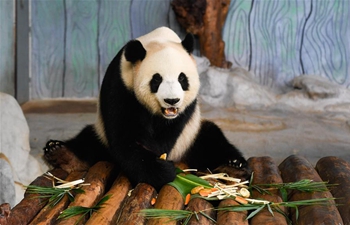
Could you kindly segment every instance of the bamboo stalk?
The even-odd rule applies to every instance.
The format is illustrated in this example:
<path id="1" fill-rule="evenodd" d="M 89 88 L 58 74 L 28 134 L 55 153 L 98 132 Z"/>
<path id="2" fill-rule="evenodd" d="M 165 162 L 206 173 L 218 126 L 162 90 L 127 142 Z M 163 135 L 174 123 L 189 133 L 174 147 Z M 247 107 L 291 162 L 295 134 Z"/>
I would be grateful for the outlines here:
<path id="1" fill-rule="evenodd" d="M 90 183 L 90 185 L 82 187 L 83 193 L 78 193 L 75 197 L 74 202 L 70 203 L 68 207 L 80 206 L 85 207 L 92 207 L 97 204 L 97 203 L 101 198 L 105 192 L 106 185 L 109 181 L 111 177 L 113 169 L 114 169 L 114 165 L 108 162 L 101 162 L 103 161 L 97 163 L 89 169 L 85 179 L 85 183 Z M 63 225 L 84 224 L 87 218 L 81 218 L 81 215 L 77 215 L 67 219 L 60 219 L 57 225 Z"/>
<path id="2" fill-rule="evenodd" d="M 184 204 L 184 200 L 182 196 L 174 187 L 169 185 L 165 185 L 160 191 L 158 195 L 156 203 L 154 207 L 154 208 L 158 209 L 179 210 L 183 208 Z M 170 221 L 166 218 L 161 218 L 163 219 L 150 219 L 147 223 L 147 225 L 160 225 L 164 224 L 171 225 L 175 225 L 178 223 L 175 221 Z"/>
<path id="3" fill-rule="evenodd" d="M 283 183 L 282 177 L 280 176 L 280 172 L 277 166 L 271 157 L 253 157 L 248 159 L 248 163 L 250 167 L 253 171 L 253 177 L 252 184 L 270 184 Z M 253 225 L 260 225 L 263 220 L 265 225 L 274 225 L 276 224 L 281 225 L 287 225 L 286 219 L 283 215 L 279 213 L 275 213 L 273 215 L 269 212 L 267 208 L 264 208 L 251 219 L 250 224 Z M 263 199 L 268 201 L 277 203 L 282 201 L 282 199 L 279 190 L 271 190 L 269 191 L 271 195 L 257 192 L 259 191 L 253 189 L 252 194 L 252 198 L 257 199 Z M 286 209 L 284 207 L 280 207 L 282 211 L 286 212 Z"/>
<path id="4" fill-rule="evenodd" d="M 246 220 L 248 212 L 247 211 L 235 212 L 231 211 L 227 211 L 219 210 L 217 214 L 217 225 L 249 225 L 248 220 Z M 226 199 L 222 201 L 221 201 L 218 207 L 218 209 L 230 206 L 239 205 L 239 203 L 232 199 Z"/>
<path id="5" fill-rule="evenodd" d="M 216 213 L 212 204 L 205 200 L 201 198 L 193 198 L 189 203 L 186 209 L 195 213 L 191 218 L 188 223 L 188 225 L 213 225 L 216 223 L 207 217 L 211 217 L 214 221 L 216 218 Z M 204 215 L 198 212 L 202 212 L 206 214 Z"/>
<path id="6" fill-rule="evenodd" d="M 144 183 L 139 183 L 132 192 L 130 197 L 128 198 L 127 199 L 119 216 L 117 224 L 120 225 L 135 225 L 144 224 L 145 222 L 145 218 L 141 215 L 140 211 L 143 209 L 146 209 L 151 207 L 151 199 L 156 197 L 156 191 L 153 187 L 149 185 Z"/>
<path id="7" fill-rule="evenodd" d="M 131 188 L 131 185 L 129 181 L 125 176 L 121 174 L 115 181 L 110 189 L 105 195 L 106 196 L 110 196 L 110 198 L 104 203 L 104 207 L 93 213 L 91 217 L 87 222 L 86 225 L 94 225 L 99 224 L 104 225 L 115 224 L 117 219 L 117 211 L 121 208 L 123 200 L 125 199 L 128 193 Z"/>

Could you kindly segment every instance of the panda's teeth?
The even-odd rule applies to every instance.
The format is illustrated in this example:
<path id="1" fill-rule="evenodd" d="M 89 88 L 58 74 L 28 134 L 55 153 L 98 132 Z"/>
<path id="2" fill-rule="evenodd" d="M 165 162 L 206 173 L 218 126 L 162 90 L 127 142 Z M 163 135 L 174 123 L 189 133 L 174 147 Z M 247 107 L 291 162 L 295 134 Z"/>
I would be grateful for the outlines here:
<path id="1" fill-rule="evenodd" d="M 178 109 L 173 107 L 169 107 L 171 108 L 166 108 L 164 111 L 165 115 L 168 116 L 172 116 L 177 115 Z"/>

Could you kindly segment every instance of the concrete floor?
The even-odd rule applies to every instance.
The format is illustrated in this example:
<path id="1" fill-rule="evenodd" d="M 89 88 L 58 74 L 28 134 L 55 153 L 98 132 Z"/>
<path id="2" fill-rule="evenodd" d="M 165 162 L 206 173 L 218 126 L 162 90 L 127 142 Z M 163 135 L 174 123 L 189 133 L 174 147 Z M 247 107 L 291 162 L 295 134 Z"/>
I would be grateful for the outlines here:
<path id="1" fill-rule="evenodd" d="M 212 120 L 218 124 L 223 130 L 228 139 L 242 151 L 246 158 L 257 156 L 271 156 L 277 164 L 287 157 L 292 154 L 298 154 L 306 157 L 311 163 L 315 164 L 317 160 L 325 156 L 338 156 L 350 162 L 350 119 L 349 114 L 324 112 L 325 113 L 309 113 L 297 111 L 289 111 L 283 108 L 265 109 L 260 109 L 214 108 L 207 105 L 202 105 L 202 116 Z M 30 143 L 33 155 L 41 161 L 42 149 L 48 139 L 64 140 L 74 136 L 87 124 L 94 123 L 95 119 L 95 115 L 96 101 L 92 100 L 77 101 L 71 100 L 52 100 L 50 101 L 34 101 L 25 103 L 22 107 L 30 129 Z"/>

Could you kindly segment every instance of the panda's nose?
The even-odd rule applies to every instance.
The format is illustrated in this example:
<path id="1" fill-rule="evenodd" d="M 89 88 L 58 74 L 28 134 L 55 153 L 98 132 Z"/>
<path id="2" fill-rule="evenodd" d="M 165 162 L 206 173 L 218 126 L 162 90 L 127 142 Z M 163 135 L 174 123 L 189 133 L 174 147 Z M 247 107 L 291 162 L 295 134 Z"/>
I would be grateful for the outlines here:
<path id="1" fill-rule="evenodd" d="M 173 99 L 168 98 L 163 100 L 165 101 L 165 102 L 171 105 L 174 105 L 179 102 L 180 99 L 178 98 L 171 98 Z"/>

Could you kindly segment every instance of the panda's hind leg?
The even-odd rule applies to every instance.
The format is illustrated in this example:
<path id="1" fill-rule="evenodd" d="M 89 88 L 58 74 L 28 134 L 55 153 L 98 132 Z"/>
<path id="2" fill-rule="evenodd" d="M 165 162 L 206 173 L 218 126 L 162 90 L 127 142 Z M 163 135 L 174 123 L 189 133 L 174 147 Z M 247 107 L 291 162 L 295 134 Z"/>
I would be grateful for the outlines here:
<path id="1" fill-rule="evenodd" d="M 101 156 L 106 156 L 107 152 L 106 148 L 103 145 L 98 139 L 92 125 L 88 125 L 75 137 L 64 142 L 57 140 L 49 140 L 43 149 L 44 150 L 44 154 L 43 158 L 47 163 L 55 168 L 61 168 L 68 172 L 77 171 L 82 171 L 86 170 L 91 166 L 97 162 L 103 160 L 107 159 Z"/>

